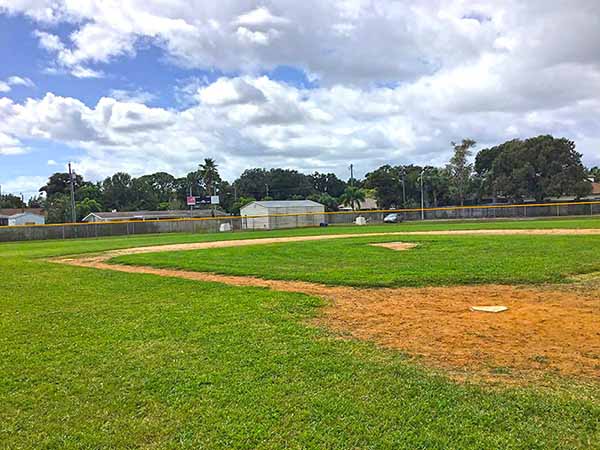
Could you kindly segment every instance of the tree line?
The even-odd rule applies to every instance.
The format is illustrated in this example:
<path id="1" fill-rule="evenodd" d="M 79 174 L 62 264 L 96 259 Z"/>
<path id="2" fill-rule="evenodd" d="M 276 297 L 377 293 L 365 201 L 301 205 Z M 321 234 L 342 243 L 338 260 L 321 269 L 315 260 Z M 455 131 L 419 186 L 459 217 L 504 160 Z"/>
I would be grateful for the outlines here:
<path id="1" fill-rule="evenodd" d="M 73 176 L 77 221 L 90 213 L 104 211 L 169 210 L 184 209 L 186 196 L 206 197 L 218 194 L 221 208 L 226 212 L 237 214 L 242 206 L 256 200 L 281 200 L 310 199 L 324 204 L 327 210 L 334 211 L 344 205 L 356 209 L 369 197 L 375 198 L 380 209 L 419 207 L 422 190 L 424 206 L 466 205 L 499 202 L 519 202 L 529 199 L 539 201 L 566 195 L 582 197 L 591 193 L 591 181 L 600 182 L 600 171 L 598 167 L 586 170 L 572 140 L 548 136 L 540 136 L 523 140 L 515 139 L 494 147 L 482 149 L 473 156 L 476 142 L 467 138 L 459 143 L 453 143 L 453 156 L 444 167 L 412 165 L 384 165 L 369 173 L 362 179 L 342 180 L 332 173 L 303 174 L 295 170 L 279 168 L 266 169 L 258 168 L 246 169 L 233 183 L 223 180 L 214 159 L 207 158 L 193 171 L 179 178 L 165 172 L 159 172 L 135 178 L 125 172 L 118 172 L 100 182 L 85 181 L 78 173 Z M 71 221 L 70 178 L 68 173 L 54 173 L 40 189 L 40 195 L 30 199 L 28 207 L 45 207 L 50 224 Z M 20 197 L 8 195 L 0 197 L 0 207 L 25 207 Z"/>

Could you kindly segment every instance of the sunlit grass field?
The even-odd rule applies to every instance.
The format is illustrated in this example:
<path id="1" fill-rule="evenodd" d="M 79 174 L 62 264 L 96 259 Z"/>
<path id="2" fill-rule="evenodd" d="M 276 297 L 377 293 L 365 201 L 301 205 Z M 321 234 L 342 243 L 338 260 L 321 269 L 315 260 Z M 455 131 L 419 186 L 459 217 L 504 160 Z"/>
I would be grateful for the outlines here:
<path id="1" fill-rule="evenodd" d="M 508 284 L 553 283 L 564 282 L 571 275 L 600 271 L 600 236 L 415 236 L 400 236 L 333 239 L 326 241 L 283 243 L 252 246 L 131 255 L 115 258 L 112 262 L 238 275 L 249 275 L 264 278 L 309 281 L 330 284 L 357 286 L 420 286 L 495 283 Z M 397 241 L 415 243 L 417 248 L 399 251 L 373 246 L 369 244 Z"/>
<path id="2" fill-rule="evenodd" d="M 307 448 L 321 449 L 448 448 L 498 449 L 597 448 L 600 441 L 600 388 L 597 383 L 573 381 L 551 386 L 495 386 L 457 382 L 419 366 L 418 362 L 395 351 L 384 350 L 369 343 L 341 339 L 307 323 L 319 314 L 324 301 L 304 295 L 58 265 L 44 260 L 49 257 L 147 245 L 310 234 L 491 227 L 600 228 L 600 220 L 579 220 L 391 225 L 371 227 L 339 227 L 271 232 L 200 235 L 180 234 L 82 240 L 0 244 L 0 274 L 3 286 L 0 313 L 0 448 L 163 448 L 258 449 Z M 455 254 L 454 261 L 466 260 L 477 251 L 472 268 L 485 267 L 472 282 L 529 280 L 533 282 L 557 281 L 555 268 L 563 275 L 596 269 L 591 248 L 597 241 L 582 237 L 559 237 L 554 251 L 544 246 L 528 270 L 496 268 L 488 255 L 503 244 L 473 244 L 477 249 Z M 364 251 L 384 254 L 388 269 L 411 252 L 451 253 L 462 247 L 430 236 L 411 238 L 421 244 L 417 249 L 399 253 L 367 246 L 365 238 L 297 244 L 307 248 L 306 273 L 323 272 L 321 281 L 336 282 L 335 273 L 345 269 L 340 261 L 350 261 Z M 373 284 L 405 284 L 458 282 L 453 266 L 426 268 L 409 279 L 379 278 Z M 330 270 L 308 256 L 312 245 L 330 245 L 328 257 L 339 252 L 338 243 L 352 249 L 330 261 Z M 356 270 L 356 260 L 345 268 L 357 284 L 375 276 Z M 276 264 L 271 264 L 272 276 L 304 277 Z M 244 259 L 229 257 L 229 265 L 246 274 L 250 269 Z M 535 241 L 514 241 L 514 250 L 528 255 Z M 256 274 L 264 273 L 263 256 L 253 254 Z M 286 249 L 272 248 L 284 260 Z"/>

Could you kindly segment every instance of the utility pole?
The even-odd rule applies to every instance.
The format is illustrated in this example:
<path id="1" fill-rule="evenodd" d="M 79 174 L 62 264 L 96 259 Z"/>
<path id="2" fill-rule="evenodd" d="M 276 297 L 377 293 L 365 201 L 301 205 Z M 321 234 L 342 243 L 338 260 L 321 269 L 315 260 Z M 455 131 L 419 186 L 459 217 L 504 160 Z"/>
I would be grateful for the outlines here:
<path id="1" fill-rule="evenodd" d="M 190 219 L 193 218 L 193 205 L 190 204 L 189 206 L 190 208 Z M 192 185 L 190 182 L 189 191 L 189 197 L 192 197 Z"/>
<path id="2" fill-rule="evenodd" d="M 353 186 L 354 184 L 353 168 L 353 164 L 350 164 L 349 169 L 350 167 L 350 185 Z"/>
<path id="3" fill-rule="evenodd" d="M 71 168 L 71 164 L 69 161 L 68 166 L 70 183 L 71 205 L 72 219 L 72 223 L 76 223 L 76 217 L 75 200 L 74 183 L 72 167 Z"/>
<path id="4" fill-rule="evenodd" d="M 421 174 L 421 200 L 421 219 L 425 221 L 424 202 L 424 179 L 425 169 L 422 169 Z"/>
<path id="5" fill-rule="evenodd" d="M 266 197 L 269 197 L 269 185 L 267 184 L 265 184 L 266 190 Z"/>
<path id="6" fill-rule="evenodd" d="M 212 202 L 212 197 L 211 200 L 211 213 L 212 217 L 215 217 L 215 206 Z M 212 196 L 216 196 L 216 187 L 214 183 L 213 182 L 212 191 Z"/>
<path id="7" fill-rule="evenodd" d="M 403 208 L 406 208 L 406 198 L 405 181 L 406 171 L 404 167 L 403 166 L 401 173 L 402 192 L 403 194 Z"/>

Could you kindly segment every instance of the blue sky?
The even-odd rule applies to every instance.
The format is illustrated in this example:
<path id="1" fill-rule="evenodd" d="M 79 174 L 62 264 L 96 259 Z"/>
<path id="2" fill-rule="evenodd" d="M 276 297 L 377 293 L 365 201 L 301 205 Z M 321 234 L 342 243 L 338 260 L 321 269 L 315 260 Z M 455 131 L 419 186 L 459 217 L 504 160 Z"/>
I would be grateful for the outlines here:
<path id="1" fill-rule="evenodd" d="M 195 2 L 122 0 L 119 5 L 93 0 L 78 3 L 44 0 L 0 0 L 0 81 L 0 184 L 7 190 L 33 195 L 44 179 L 70 162 L 88 179 L 98 180 L 119 170 L 135 175 L 164 170 L 183 176 L 206 157 L 216 158 L 225 177 L 233 180 L 244 168 L 281 166 L 306 171 L 333 171 L 346 178 L 348 162 L 353 162 L 359 175 L 382 164 L 418 163 L 445 164 L 450 154 L 450 141 L 468 137 L 477 140 L 480 148 L 514 138 L 547 133 L 574 139 L 588 166 L 600 164 L 600 32 L 596 24 L 600 17 L 600 7 L 596 2 L 576 1 L 578 8 L 540 2 L 497 1 L 475 6 L 452 0 L 419 2 L 418 7 L 405 2 L 353 0 L 324 2 L 260 1 Z M 548 36 L 545 29 L 578 29 L 577 36 Z"/>

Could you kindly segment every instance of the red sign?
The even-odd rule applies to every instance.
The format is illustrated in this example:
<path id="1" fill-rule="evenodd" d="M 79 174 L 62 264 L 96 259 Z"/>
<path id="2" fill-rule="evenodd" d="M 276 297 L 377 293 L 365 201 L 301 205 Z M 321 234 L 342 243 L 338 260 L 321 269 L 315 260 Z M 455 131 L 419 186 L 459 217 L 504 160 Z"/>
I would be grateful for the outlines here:
<path id="1" fill-rule="evenodd" d="M 188 196 L 187 199 L 187 205 L 190 206 L 195 206 L 196 204 L 196 197 L 194 196 Z"/>

